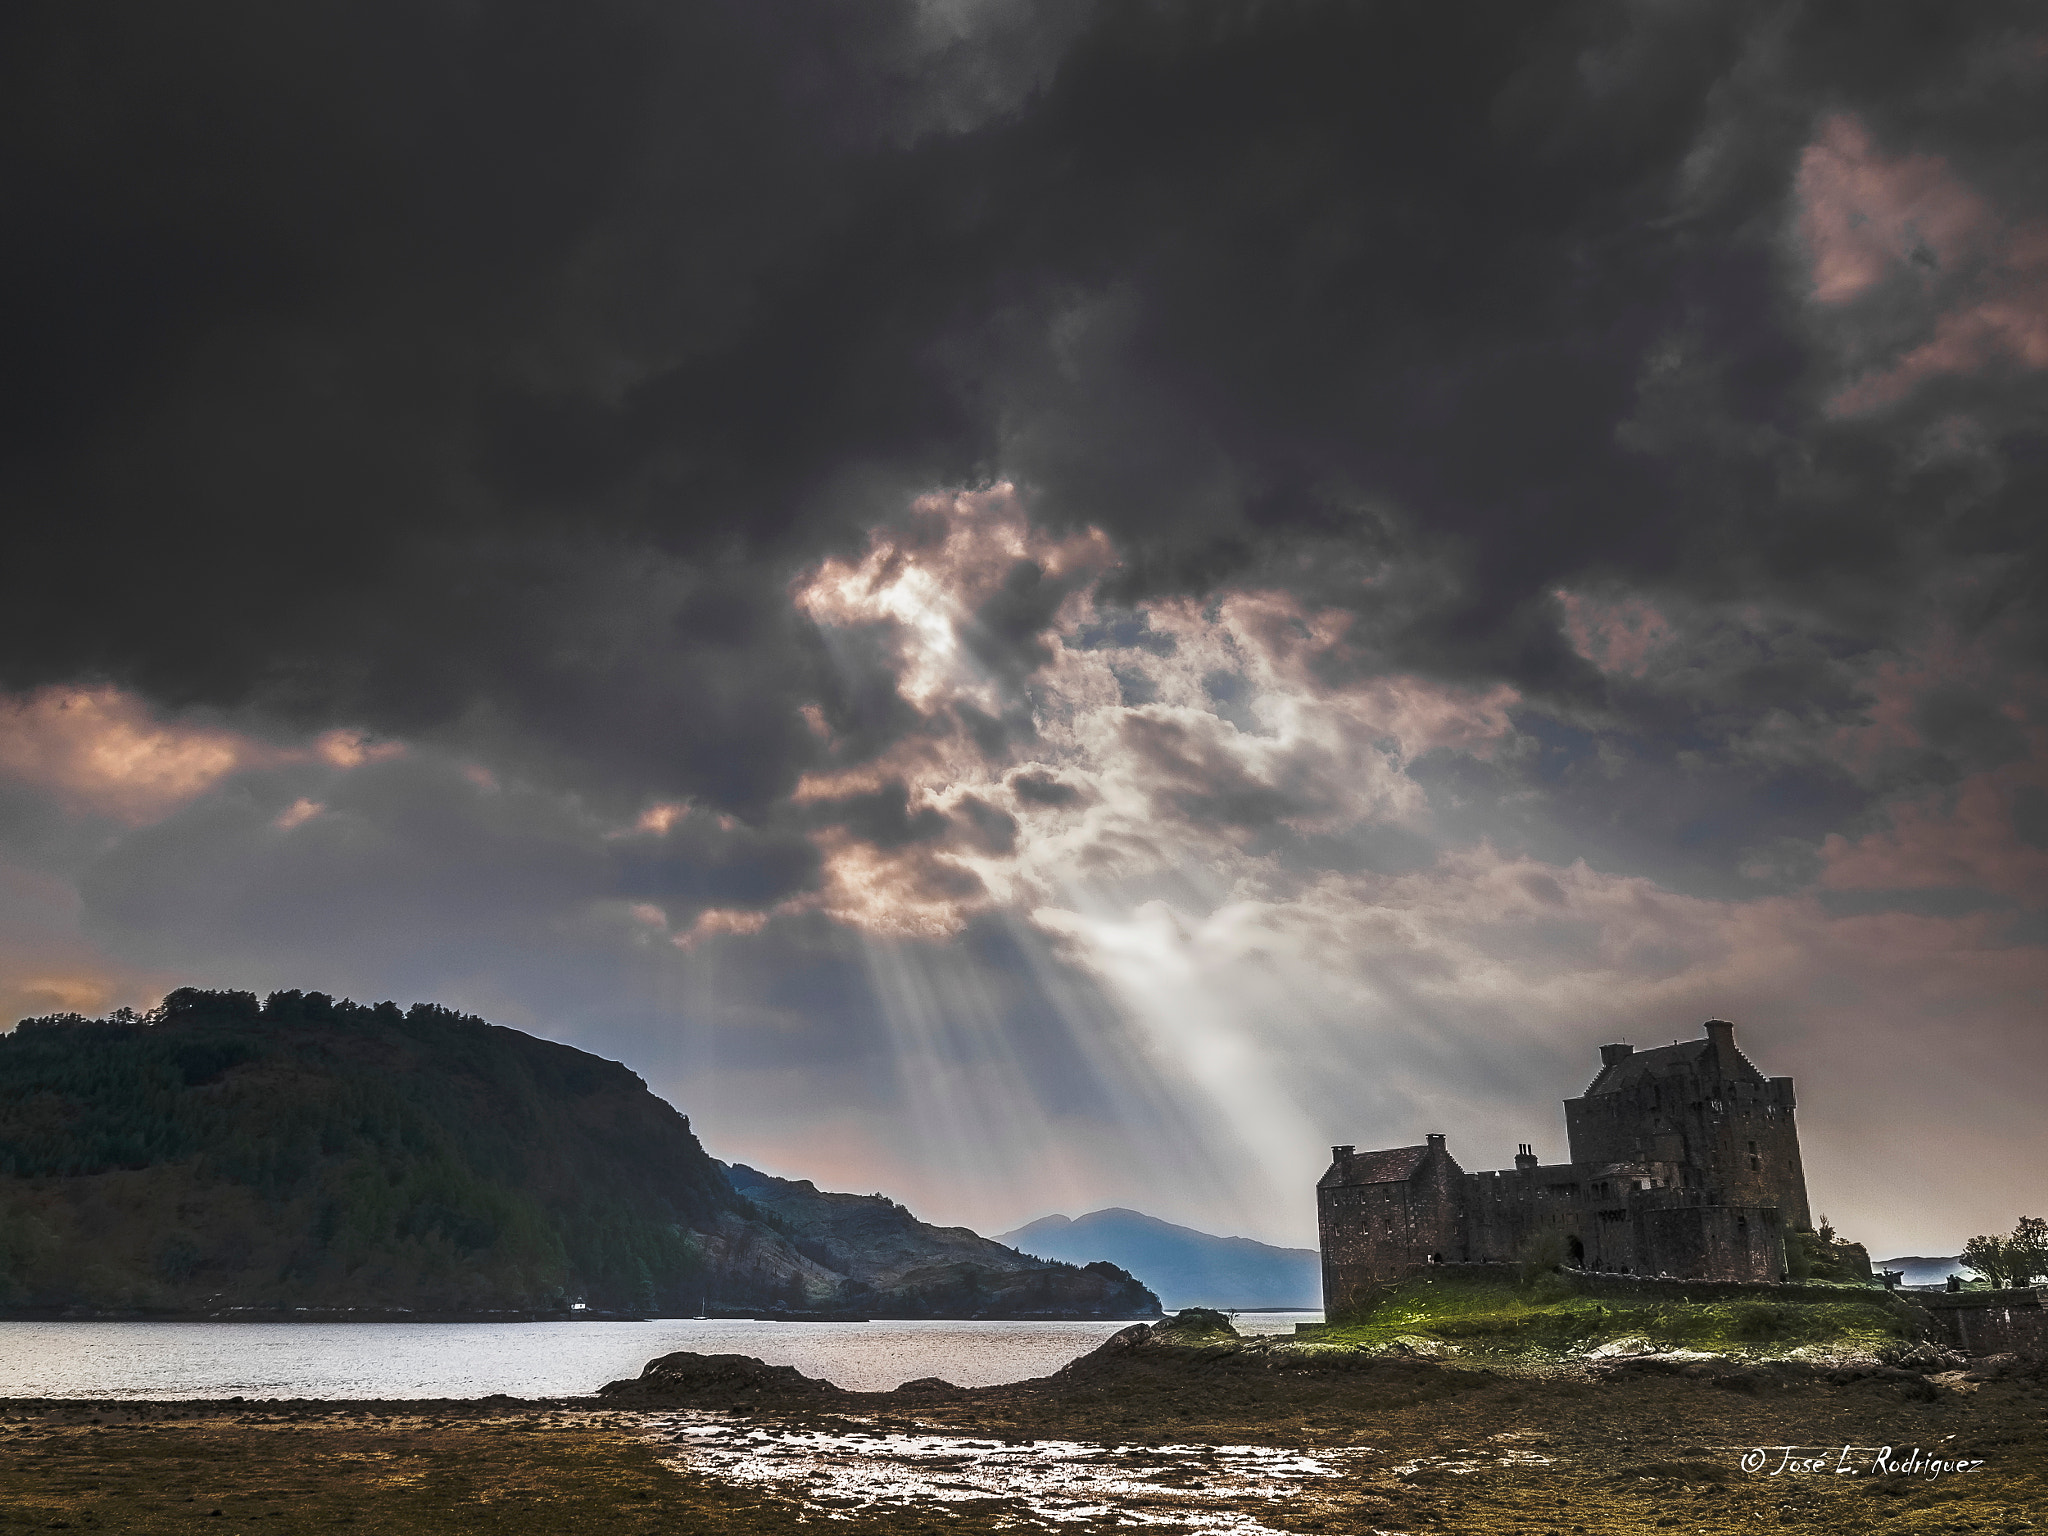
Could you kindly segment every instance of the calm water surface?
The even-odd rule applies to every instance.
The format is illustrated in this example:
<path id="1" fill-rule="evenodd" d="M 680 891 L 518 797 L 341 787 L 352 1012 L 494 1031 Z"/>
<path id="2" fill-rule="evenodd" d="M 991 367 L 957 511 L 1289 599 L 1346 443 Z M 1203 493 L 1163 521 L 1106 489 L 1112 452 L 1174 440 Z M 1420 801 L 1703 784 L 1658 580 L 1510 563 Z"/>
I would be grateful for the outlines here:
<path id="1" fill-rule="evenodd" d="M 894 1322 L 815 1324 L 712 1320 L 663 1320 L 643 1323 L 318 1324 L 0 1322 L 0 1397 L 466 1398 L 498 1394 L 532 1397 L 586 1394 L 610 1380 L 637 1375 L 650 1358 L 677 1350 L 750 1355 L 858 1390 L 885 1390 L 915 1378 L 937 1376 L 962 1386 L 990 1385 L 1046 1375 L 1127 1325 L 1114 1322 Z M 1240 1314 L 1239 1332 L 1291 1332 L 1296 1321 L 1319 1321 L 1321 1313 Z"/>

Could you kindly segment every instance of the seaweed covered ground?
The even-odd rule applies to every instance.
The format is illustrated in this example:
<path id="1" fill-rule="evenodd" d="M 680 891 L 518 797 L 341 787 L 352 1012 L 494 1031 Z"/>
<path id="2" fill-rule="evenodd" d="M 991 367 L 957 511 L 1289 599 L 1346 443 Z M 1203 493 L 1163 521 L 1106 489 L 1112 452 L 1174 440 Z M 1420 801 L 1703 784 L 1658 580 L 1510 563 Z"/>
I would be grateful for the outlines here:
<path id="1" fill-rule="evenodd" d="M 639 1415 L 500 1400 L 486 1403 L 12 1404 L 0 1409 L 0 1531 L 20 1528 L 217 1536 L 348 1531 L 373 1536 L 449 1536 L 470 1532 L 553 1533 L 650 1529 L 642 1514 L 678 1511 L 678 1479 L 648 1451 Z"/>
<path id="2" fill-rule="evenodd" d="M 672 1532 L 703 1536 L 1115 1530 L 1173 1533 L 1555 1533 L 1561 1536 L 1757 1531 L 2048 1532 L 2048 1371 L 2010 1358 L 1961 1362 L 1849 1313 L 1827 1338 L 1825 1319 L 1778 1319 L 1773 1338 L 1700 1348 L 1716 1330 L 1759 1331 L 1767 1322 L 1741 1314 L 1691 1318 L 1610 1317 L 1539 1350 L 1529 1339 L 1579 1315 L 1575 1303 L 1471 1294 L 1359 1325 L 1378 1334 L 1241 1340 L 1214 1314 L 1129 1329 L 1049 1378 L 969 1391 L 926 1380 L 886 1393 L 849 1393 L 743 1357 L 670 1356 L 597 1398 L 549 1403 L 0 1405 L 0 1526 L 159 1532 Z M 1475 1328 L 1454 1357 L 1433 1349 L 1463 1320 Z"/>

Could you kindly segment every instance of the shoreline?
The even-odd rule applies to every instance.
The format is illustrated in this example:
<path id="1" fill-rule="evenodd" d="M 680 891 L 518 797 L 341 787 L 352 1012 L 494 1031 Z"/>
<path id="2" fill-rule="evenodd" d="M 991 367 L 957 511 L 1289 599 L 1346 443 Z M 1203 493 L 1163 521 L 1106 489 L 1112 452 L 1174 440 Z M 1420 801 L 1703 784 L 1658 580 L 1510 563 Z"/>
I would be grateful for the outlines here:
<path id="1" fill-rule="evenodd" d="M 593 1528 L 715 1536 L 802 1536 L 827 1519 L 846 1536 L 1037 1531 L 1083 1536 L 1148 1526 L 1231 1535 L 1452 1531 L 1465 1535 L 1645 1536 L 1768 1525 L 1845 1536 L 1875 1529 L 2021 1531 L 2048 1502 L 2048 1375 L 2039 1364 L 1925 1372 L 1882 1366 L 1710 1370 L 1696 1359 L 1594 1363 L 1551 1376 L 1387 1354 L 1282 1350 L 1129 1331 L 1049 1376 L 980 1389 L 914 1381 L 887 1392 L 845 1392 L 744 1357 L 696 1357 L 667 1376 L 692 1392 L 443 1399 L 0 1399 L 0 1521 L 119 1530 L 145 1536 L 189 1530 L 193 1514 L 239 1517 L 208 1529 L 296 1536 L 342 1525 L 399 1536 L 490 1530 L 520 1536 Z M 1850 1475 L 1810 1473 L 1807 1461 L 1855 1450 Z"/>
<path id="2" fill-rule="evenodd" d="M 731 1311 L 705 1314 L 681 1314 L 614 1312 L 588 1309 L 560 1312 L 525 1310 L 487 1311 L 436 1311 L 369 1307 L 323 1308 L 109 1309 L 88 1310 L 72 1307 L 0 1307 L 0 1322 L 142 1323 L 189 1322 L 288 1324 L 343 1323 L 418 1323 L 443 1324 L 601 1322 L 667 1323 L 686 1322 L 742 1322 L 824 1324 L 897 1323 L 1061 1323 L 1124 1324 L 1159 1321 L 1160 1314 L 1135 1317 L 1072 1313 L 1002 1313 L 949 1316 Z M 1313 1309 L 1260 1309 L 1276 1313 Z"/>
<path id="3" fill-rule="evenodd" d="M 300 1324 L 327 1323 L 413 1323 L 446 1324 L 570 1322 L 636 1322 L 672 1320 L 634 1313 L 506 1311 L 419 1311 L 378 1308 L 270 1308 L 242 1307 L 210 1309 L 105 1309 L 51 1308 L 0 1308 L 0 1322 L 125 1323 L 223 1323 Z"/>

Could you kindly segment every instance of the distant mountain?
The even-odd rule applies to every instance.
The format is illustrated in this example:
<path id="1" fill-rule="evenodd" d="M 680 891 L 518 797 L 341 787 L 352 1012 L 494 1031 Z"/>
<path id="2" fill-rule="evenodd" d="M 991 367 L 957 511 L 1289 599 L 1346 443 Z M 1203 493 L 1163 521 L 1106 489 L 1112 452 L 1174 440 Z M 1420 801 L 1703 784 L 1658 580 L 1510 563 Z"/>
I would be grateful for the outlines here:
<path id="1" fill-rule="evenodd" d="M 950 1316 L 986 1310 L 997 1295 L 1041 1316 L 1122 1317 L 1156 1314 L 1156 1301 L 1128 1278 L 1032 1259 L 924 1226 L 890 1203 L 809 1193 L 815 1201 L 862 1200 L 893 1213 L 829 1233 L 770 1188 L 742 1196 L 700 1145 L 687 1120 L 623 1065 L 429 1004 L 368 1006 L 315 994 L 179 990 L 148 1015 L 35 1018 L 0 1036 L 0 1309 L 164 1316 L 344 1309 L 421 1314 L 590 1311 L 657 1313 L 892 1309 L 897 1315 Z"/>
<path id="2" fill-rule="evenodd" d="M 1109 1208 L 1071 1219 L 1061 1214 L 1045 1217 L 994 1239 L 1029 1253 L 1076 1263 L 1106 1261 L 1126 1269 L 1156 1291 L 1167 1310 L 1199 1305 L 1218 1308 L 1321 1307 L 1320 1259 L 1317 1251 L 1276 1247 L 1240 1237 L 1218 1237 L 1126 1209 Z"/>
<path id="3" fill-rule="evenodd" d="M 1066 1317 L 1081 1311 L 1106 1318 L 1135 1319 L 1160 1316 L 1161 1301 L 1126 1271 L 1107 1261 L 1079 1262 L 1029 1256 L 961 1227 L 941 1228 L 921 1222 L 885 1196 L 822 1192 L 811 1181 L 786 1181 L 737 1164 L 726 1171 L 734 1189 L 790 1237 L 797 1251 L 839 1277 L 838 1305 L 874 1316 L 905 1317 L 941 1316 Z"/>
<path id="4" fill-rule="evenodd" d="M 1959 1256 L 1945 1257 L 1907 1256 L 1873 1261 L 1873 1269 L 1903 1272 L 1902 1284 L 1907 1286 L 1942 1285 L 1950 1274 L 1960 1274 L 1967 1280 L 1978 1278 L 1976 1271 L 1965 1266 Z"/>

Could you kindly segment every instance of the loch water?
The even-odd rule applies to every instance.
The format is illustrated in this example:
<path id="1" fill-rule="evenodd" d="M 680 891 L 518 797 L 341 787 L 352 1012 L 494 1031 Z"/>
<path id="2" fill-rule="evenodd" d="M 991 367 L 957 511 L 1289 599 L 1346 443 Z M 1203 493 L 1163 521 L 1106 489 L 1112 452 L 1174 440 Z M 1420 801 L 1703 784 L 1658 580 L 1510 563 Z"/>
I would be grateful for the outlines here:
<path id="1" fill-rule="evenodd" d="M 993 1385 L 1049 1374 L 1128 1324 L 1119 1322 L 898 1321 L 859 1323 L 801 1323 L 714 1319 L 666 1319 L 649 1321 L 437 1324 L 0 1322 L 0 1397 L 380 1399 L 567 1396 L 588 1394 L 607 1381 L 637 1375 L 649 1359 L 677 1350 L 750 1355 L 855 1390 L 886 1390 L 909 1380 L 935 1376 L 961 1386 Z M 1239 1332 L 1291 1332 L 1296 1322 L 1321 1320 L 1320 1312 L 1239 1314 Z"/>

